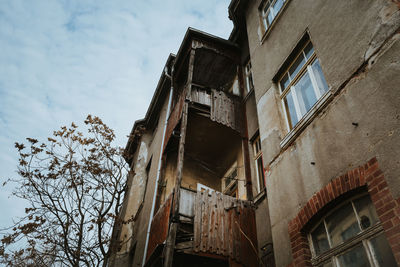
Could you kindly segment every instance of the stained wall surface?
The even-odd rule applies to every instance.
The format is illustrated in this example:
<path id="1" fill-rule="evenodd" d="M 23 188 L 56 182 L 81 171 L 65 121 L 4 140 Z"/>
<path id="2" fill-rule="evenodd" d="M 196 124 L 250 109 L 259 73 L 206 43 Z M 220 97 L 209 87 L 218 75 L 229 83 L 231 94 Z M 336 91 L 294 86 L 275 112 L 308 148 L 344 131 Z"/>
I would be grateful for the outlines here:
<path id="1" fill-rule="evenodd" d="M 375 1 L 369 0 L 347 1 L 324 1 L 298 0 L 288 2 L 266 37 L 261 41 L 260 19 L 258 7 L 261 1 L 250 1 L 246 16 L 247 29 L 255 86 L 255 92 L 265 168 L 267 175 L 268 202 L 276 262 L 276 266 L 285 266 L 291 263 L 292 259 L 288 228 L 288 222 L 294 218 L 311 197 L 332 179 L 359 165 L 363 164 L 373 157 L 377 157 L 393 195 L 397 199 L 400 195 L 400 151 L 400 74 L 400 46 L 398 29 L 400 25 L 399 6 L 393 1 Z M 330 89 L 333 95 L 312 121 L 287 148 L 282 148 L 280 143 L 288 132 L 285 119 L 285 114 L 274 78 L 280 67 L 306 32 L 308 32 Z"/>

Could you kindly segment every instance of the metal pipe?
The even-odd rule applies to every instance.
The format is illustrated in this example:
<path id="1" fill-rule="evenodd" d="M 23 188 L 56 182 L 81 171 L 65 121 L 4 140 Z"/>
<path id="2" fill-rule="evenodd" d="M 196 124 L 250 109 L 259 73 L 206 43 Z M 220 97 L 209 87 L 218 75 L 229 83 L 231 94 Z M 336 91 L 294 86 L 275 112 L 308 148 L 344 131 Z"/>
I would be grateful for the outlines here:
<path id="1" fill-rule="evenodd" d="M 162 166 L 162 157 L 164 145 L 166 131 L 168 122 L 168 118 L 169 116 L 172 103 L 173 91 L 173 81 L 172 77 L 174 70 L 173 66 L 171 69 L 171 77 L 167 72 L 167 66 L 164 70 L 164 72 L 165 76 L 170 79 L 171 85 L 167 109 L 166 113 L 164 126 L 163 131 L 160 151 L 158 165 L 157 174 L 154 193 L 153 197 L 152 206 L 149 219 L 146 236 L 145 246 L 142 263 L 142 267 L 145 265 L 149 239 L 151 224 L 153 217 L 155 206 L 158 185 Z"/>

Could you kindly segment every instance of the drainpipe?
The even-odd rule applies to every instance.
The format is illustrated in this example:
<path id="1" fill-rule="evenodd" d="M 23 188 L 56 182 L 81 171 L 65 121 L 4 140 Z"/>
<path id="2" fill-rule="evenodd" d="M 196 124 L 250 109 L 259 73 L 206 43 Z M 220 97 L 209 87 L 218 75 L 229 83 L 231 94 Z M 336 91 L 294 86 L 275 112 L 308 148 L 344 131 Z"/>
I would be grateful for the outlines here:
<path id="1" fill-rule="evenodd" d="M 168 103 L 163 130 L 162 138 L 159 156 L 156 181 L 155 185 L 155 189 L 153 197 L 151 210 L 147 230 L 146 237 L 145 246 L 142 263 L 142 267 L 145 265 L 149 239 L 151 224 L 153 217 L 154 212 L 157 193 L 157 190 L 161 172 L 162 164 L 162 159 L 165 137 L 166 131 L 172 102 L 173 92 L 173 81 L 172 77 L 173 75 L 174 69 L 172 66 L 171 71 L 171 75 L 168 74 L 168 69 L 169 68 L 165 67 L 164 72 L 165 76 L 169 78 L 171 83 L 171 87 L 169 97 Z"/>

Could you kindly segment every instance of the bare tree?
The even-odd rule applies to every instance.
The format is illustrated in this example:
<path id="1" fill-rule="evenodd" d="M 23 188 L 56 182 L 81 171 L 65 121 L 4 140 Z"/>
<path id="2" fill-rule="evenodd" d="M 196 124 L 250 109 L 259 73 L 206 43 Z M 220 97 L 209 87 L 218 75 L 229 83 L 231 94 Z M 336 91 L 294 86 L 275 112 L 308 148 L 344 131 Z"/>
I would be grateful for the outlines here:
<path id="1" fill-rule="evenodd" d="M 70 127 L 62 127 L 43 143 L 33 138 L 27 138 L 27 146 L 16 142 L 15 146 L 19 153 L 18 178 L 9 180 L 17 184 L 13 194 L 18 197 L 27 200 L 30 206 L 25 209 L 26 215 L 17 222 L 3 234 L 0 247 L 0 263 L 10 266 L 96 266 L 105 265 L 112 249 L 110 242 L 114 224 L 123 199 L 123 195 L 125 190 L 127 169 L 122 156 L 122 149 L 111 146 L 115 137 L 114 132 L 97 117 L 89 115 L 85 121 L 87 127 L 88 135 L 84 135 L 73 122 Z"/>

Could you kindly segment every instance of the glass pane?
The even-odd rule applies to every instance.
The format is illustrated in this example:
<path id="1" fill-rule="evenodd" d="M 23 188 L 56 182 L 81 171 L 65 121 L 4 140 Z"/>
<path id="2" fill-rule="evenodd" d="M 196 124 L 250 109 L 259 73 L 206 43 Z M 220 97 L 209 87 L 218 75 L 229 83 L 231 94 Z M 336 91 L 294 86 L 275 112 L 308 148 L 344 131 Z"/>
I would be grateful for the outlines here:
<path id="1" fill-rule="evenodd" d="M 328 89 L 328 86 L 325 79 L 318 59 L 316 59 L 313 63 L 312 65 L 313 73 L 316 79 L 318 86 L 322 96 Z"/>
<path id="2" fill-rule="evenodd" d="M 296 113 L 294 104 L 292 94 L 292 92 L 289 92 L 284 99 L 284 101 L 286 108 L 290 115 L 288 119 L 289 121 L 290 128 L 292 128 L 297 124 L 298 120 Z"/>
<path id="3" fill-rule="evenodd" d="M 374 207 L 370 198 L 367 194 L 366 196 L 365 196 L 354 201 L 353 202 L 355 206 L 357 212 L 360 219 L 361 225 L 361 229 L 364 230 L 371 226 L 376 224 L 379 220 Z"/>
<path id="4" fill-rule="evenodd" d="M 281 91 L 283 92 L 286 87 L 287 89 L 287 87 L 289 84 L 290 83 L 289 78 L 287 72 L 283 77 L 280 83 L 281 85 Z"/>
<path id="5" fill-rule="evenodd" d="M 267 13 L 270 6 L 270 1 L 268 1 L 270 0 L 266 1 L 266 3 L 264 7 L 264 13 L 266 14 Z"/>
<path id="6" fill-rule="evenodd" d="M 355 214 L 350 202 L 344 206 L 336 211 L 328 217 L 326 219 L 327 227 L 332 241 L 332 245 L 335 246 L 352 237 L 360 232 L 359 226 Z"/>
<path id="7" fill-rule="evenodd" d="M 324 223 L 322 221 L 319 226 L 313 231 L 312 235 L 312 239 L 314 248 L 316 255 L 318 255 L 326 251 L 330 248 L 327 237 Z"/>
<path id="8" fill-rule="evenodd" d="M 260 192 L 265 186 L 264 179 L 264 175 L 263 166 L 262 157 L 259 157 L 257 160 L 257 167 L 259 182 L 260 188 Z"/>
<path id="9" fill-rule="evenodd" d="M 299 56 L 290 68 L 289 71 L 289 73 L 292 79 L 296 76 L 302 67 L 305 63 L 305 60 L 303 55 L 301 53 Z"/>
<path id="10" fill-rule="evenodd" d="M 316 102 L 317 100 L 311 80 L 309 75 L 307 71 L 294 86 L 295 86 L 296 90 L 296 93 L 301 110 L 302 108 L 302 113 L 307 113 Z"/>
<path id="11" fill-rule="evenodd" d="M 360 244 L 360 245 L 343 254 L 338 257 L 339 265 L 342 267 L 363 267 L 370 266 L 366 253 L 362 244 Z"/>
<path id="12" fill-rule="evenodd" d="M 274 8 L 275 14 L 279 14 L 278 13 L 282 7 L 284 2 L 283 0 L 276 0 L 275 5 L 274 3 Z"/>
<path id="13" fill-rule="evenodd" d="M 269 25 L 271 25 L 272 21 L 273 21 L 274 17 L 272 10 L 270 10 L 267 16 L 268 24 Z"/>
<path id="14" fill-rule="evenodd" d="M 397 264 L 394 257 L 392 253 L 392 251 L 388 243 L 384 234 L 382 234 L 370 240 L 370 242 L 372 246 L 375 258 L 381 267 L 386 267 L 397 266 Z"/>
<path id="15" fill-rule="evenodd" d="M 314 51 L 313 47 L 311 42 L 309 42 L 307 46 L 304 49 L 305 54 L 307 59 L 309 59 L 313 53 Z"/>

